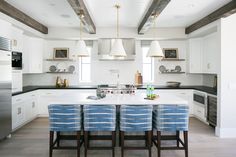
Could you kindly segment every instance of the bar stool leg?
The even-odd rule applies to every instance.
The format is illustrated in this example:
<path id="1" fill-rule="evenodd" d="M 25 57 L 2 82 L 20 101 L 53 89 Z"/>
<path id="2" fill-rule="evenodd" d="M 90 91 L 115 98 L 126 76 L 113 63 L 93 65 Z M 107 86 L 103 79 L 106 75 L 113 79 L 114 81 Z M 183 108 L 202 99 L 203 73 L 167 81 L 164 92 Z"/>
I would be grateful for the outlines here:
<path id="1" fill-rule="evenodd" d="M 176 131 L 176 136 L 177 142 L 176 140 L 177 144 L 176 142 L 178 148 L 179 146 L 179 141 L 180 131 Z"/>
<path id="2" fill-rule="evenodd" d="M 79 131 L 77 131 L 77 157 L 80 157 L 80 140 L 81 132 Z"/>
<path id="3" fill-rule="evenodd" d="M 157 157 L 161 157 L 161 132 L 159 131 L 157 131 Z"/>
<path id="4" fill-rule="evenodd" d="M 124 157 L 124 131 L 120 131 L 121 147 L 121 157 Z"/>
<path id="5" fill-rule="evenodd" d="M 54 132 L 52 131 L 50 131 L 49 145 L 49 157 L 52 157 L 53 149 L 53 144 L 54 136 Z"/>
<path id="6" fill-rule="evenodd" d="M 88 132 L 86 131 L 84 131 L 84 148 L 85 146 L 84 152 L 84 156 L 87 157 L 88 141 Z"/>
<path id="7" fill-rule="evenodd" d="M 153 156 L 152 155 L 152 131 L 148 131 L 147 134 L 147 141 L 148 145 L 149 157 Z"/>
<path id="8" fill-rule="evenodd" d="M 57 135 L 56 139 L 57 137 L 57 147 L 60 147 L 60 132 L 58 132 L 60 131 L 56 132 L 56 137 Z"/>
<path id="9" fill-rule="evenodd" d="M 119 147 L 121 147 L 121 131 L 119 131 Z"/>
<path id="10" fill-rule="evenodd" d="M 115 157 L 115 152 L 116 138 L 116 131 L 112 131 L 112 157 Z"/>
<path id="11" fill-rule="evenodd" d="M 184 145 L 185 149 L 185 157 L 188 157 L 188 131 L 184 131 L 184 143 L 185 147 Z"/>

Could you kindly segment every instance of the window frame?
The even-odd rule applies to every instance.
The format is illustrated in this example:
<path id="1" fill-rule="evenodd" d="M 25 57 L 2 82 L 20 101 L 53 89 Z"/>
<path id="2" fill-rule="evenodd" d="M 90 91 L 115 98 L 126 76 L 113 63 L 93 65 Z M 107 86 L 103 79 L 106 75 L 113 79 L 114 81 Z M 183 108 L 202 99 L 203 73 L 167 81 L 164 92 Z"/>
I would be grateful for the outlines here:
<path id="1" fill-rule="evenodd" d="M 148 53 L 143 51 L 145 50 L 142 49 L 146 48 L 147 50 L 147 52 L 150 46 L 146 45 L 142 45 L 141 47 L 142 51 L 142 64 L 143 78 L 143 83 L 153 83 L 155 79 L 154 76 L 155 76 L 155 72 L 154 68 L 155 68 L 154 58 L 150 58 L 150 62 L 149 63 L 145 62 L 144 61 L 144 55 L 145 55 Z M 151 77 L 150 75 L 151 80 L 144 80 L 144 76 L 145 78 L 144 73 L 144 65 L 151 65 Z"/>
<path id="2" fill-rule="evenodd" d="M 87 46 L 87 50 L 89 51 L 89 56 L 88 57 L 80 57 L 79 60 L 79 82 L 82 83 L 87 83 L 91 82 L 91 56 L 92 46 Z M 81 79 L 83 78 L 83 74 L 84 68 L 83 70 L 83 65 L 90 65 L 90 69 L 89 70 L 90 76 L 89 80 L 85 80 Z M 85 58 L 89 58 L 89 63 L 87 62 L 83 62 L 83 59 Z"/>

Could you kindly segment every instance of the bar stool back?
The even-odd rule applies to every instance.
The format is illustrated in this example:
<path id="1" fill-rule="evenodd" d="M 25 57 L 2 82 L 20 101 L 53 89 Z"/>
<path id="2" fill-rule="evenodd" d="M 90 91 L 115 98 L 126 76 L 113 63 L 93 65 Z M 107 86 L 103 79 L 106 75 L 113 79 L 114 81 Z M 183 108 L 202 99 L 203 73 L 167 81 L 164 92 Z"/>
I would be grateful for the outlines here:
<path id="1" fill-rule="evenodd" d="M 80 138 L 81 130 L 81 107 L 78 105 L 67 105 L 53 104 L 48 106 L 49 114 L 50 131 L 49 150 L 49 156 L 52 157 L 53 149 L 77 149 L 77 157 L 81 156 L 80 155 L 80 148 L 81 142 Z M 61 147 L 60 145 L 60 141 L 63 136 L 59 134 L 61 133 L 59 132 L 76 132 L 77 147 Z M 57 134 L 56 140 L 54 142 L 54 132 L 58 133 Z M 54 145 L 58 144 L 57 145 L 57 146 Z"/>
<path id="2" fill-rule="evenodd" d="M 148 149 L 149 151 L 149 157 L 151 157 L 151 150 L 152 126 L 152 106 L 150 105 L 122 105 L 120 109 L 120 131 L 121 149 L 121 153 L 122 157 L 124 156 L 124 150 L 127 149 Z M 124 140 L 139 140 L 145 140 L 146 144 L 146 146 L 142 147 L 129 147 L 124 145 Z M 144 138 L 140 138 L 140 136 L 135 136 L 127 135 L 123 134 L 126 132 L 145 132 L 145 135 L 147 136 L 141 136 Z"/>
<path id="3" fill-rule="evenodd" d="M 116 137 L 115 139 L 116 131 L 115 133 L 116 127 L 116 109 L 115 105 L 85 105 L 83 109 L 84 115 L 84 131 L 85 153 L 85 157 L 87 157 L 87 150 L 90 149 L 100 149 L 102 150 L 107 149 L 111 149 L 112 151 L 112 156 L 114 157 L 115 155 L 115 149 Z M 110 147 L 90 147 L 89 142 L 91 140 L 111 140 L 112 142 L 112 146 Z M 94 132 L 92 131 L 111 131 L 113 135 L 109 136 L 105 136 L 99 135 L 101 136 L 95 136 L 89 135 L 90 132 Z"/>
<path id="4" fill-rule="evenodd" d="M 158 153 L 158 157 L 162 156 L 161 155 L 161 150 L 171 150 L 175 149 L 176 150 L 180 149 L 181 150 L 185 150 L 185 157 L 188 157 L 188 126 L 189 118 L 188 114 L 189 110 L 188 106 L 180 105 L 157 105 L 153 111 L 153 129 L 157 131 L 157 136 L 153 138 L 154 144 L 156 145 Z M 161 140 L 176 140 L 176 147 L 162 147 L 161 144 Z M 177 134 L 175 135 L 167 135 L 163 136 L 162 137 L 161 132 L 174 132 Z M 184 138 L 184 142 L 181 140 L 179 135 L 181 130 L 182 133 L 183 131 Z M 182 145 L 182 147 L 179 146 L 180 142 Z"/>

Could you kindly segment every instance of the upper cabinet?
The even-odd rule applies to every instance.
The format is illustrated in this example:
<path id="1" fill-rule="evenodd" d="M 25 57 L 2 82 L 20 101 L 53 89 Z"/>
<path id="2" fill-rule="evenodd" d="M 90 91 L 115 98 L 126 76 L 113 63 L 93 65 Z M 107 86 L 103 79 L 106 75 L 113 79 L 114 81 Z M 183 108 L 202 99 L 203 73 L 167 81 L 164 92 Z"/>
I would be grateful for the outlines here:
<path id="1" fill-rule="evenodd" d="M 203 52 L 202 43 L 202 39 L 200 38 L 194 38 L 189 40 L 189 73 L 202 73 L 202 56 Z"/>
<path id="2" fill-rule="evenodd" d="M 12 49 L 12 51 L 22 52 L 23 50 L 23 31 L 17 28 L 13 27 L 12 26 L 11 30 L 12 28 L 11 33 Z"/>
<path id="3" fill-rule="evenodd" d="M 0 36 L 6 38 L 11 39 L 11 26 L 13 26 L 9 23 L 0 19 Z"/>
<path id="4" fill-rule="evenodd" d="M 217 74 L 219 70 L 219 60 L 220 54 L 219 39 L 217 35 L 217 33 L 213 33 L 200 38 L 193 38 L 189 40 L 189 73 L 198 73 L 213 74 Z"/>
<path id="5" fill-rule="evenodd" d="M 204 37 L 203 38 L 203 56 L 202 67 L 203 73 L 216 74 L 218 73 L 220 66 L 219 66 L 220 48 L 220 44 L 217 35 L 217 33 L 213 33 L 213 34 L 208 35 Z"/>
<path id="6" fill-rule="evenodd" d="M 36 38 L 27 36 L 24 36 L 23 53 L 23 73 L 43 73 L 43 58 L 44 44 L 44 40 L 40 38 Z"/>

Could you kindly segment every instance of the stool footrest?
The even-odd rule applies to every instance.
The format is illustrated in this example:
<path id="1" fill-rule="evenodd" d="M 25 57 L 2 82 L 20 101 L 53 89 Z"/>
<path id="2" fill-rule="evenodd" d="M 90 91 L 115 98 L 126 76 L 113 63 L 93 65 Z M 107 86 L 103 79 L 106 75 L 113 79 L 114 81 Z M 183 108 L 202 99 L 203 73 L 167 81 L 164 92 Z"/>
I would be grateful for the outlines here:
<path id="1" fill-rule="evenodd" d="M 92 150 L 112 150 L 114 148 L 112 147 L 87 147 L 87 149 Z"/>

